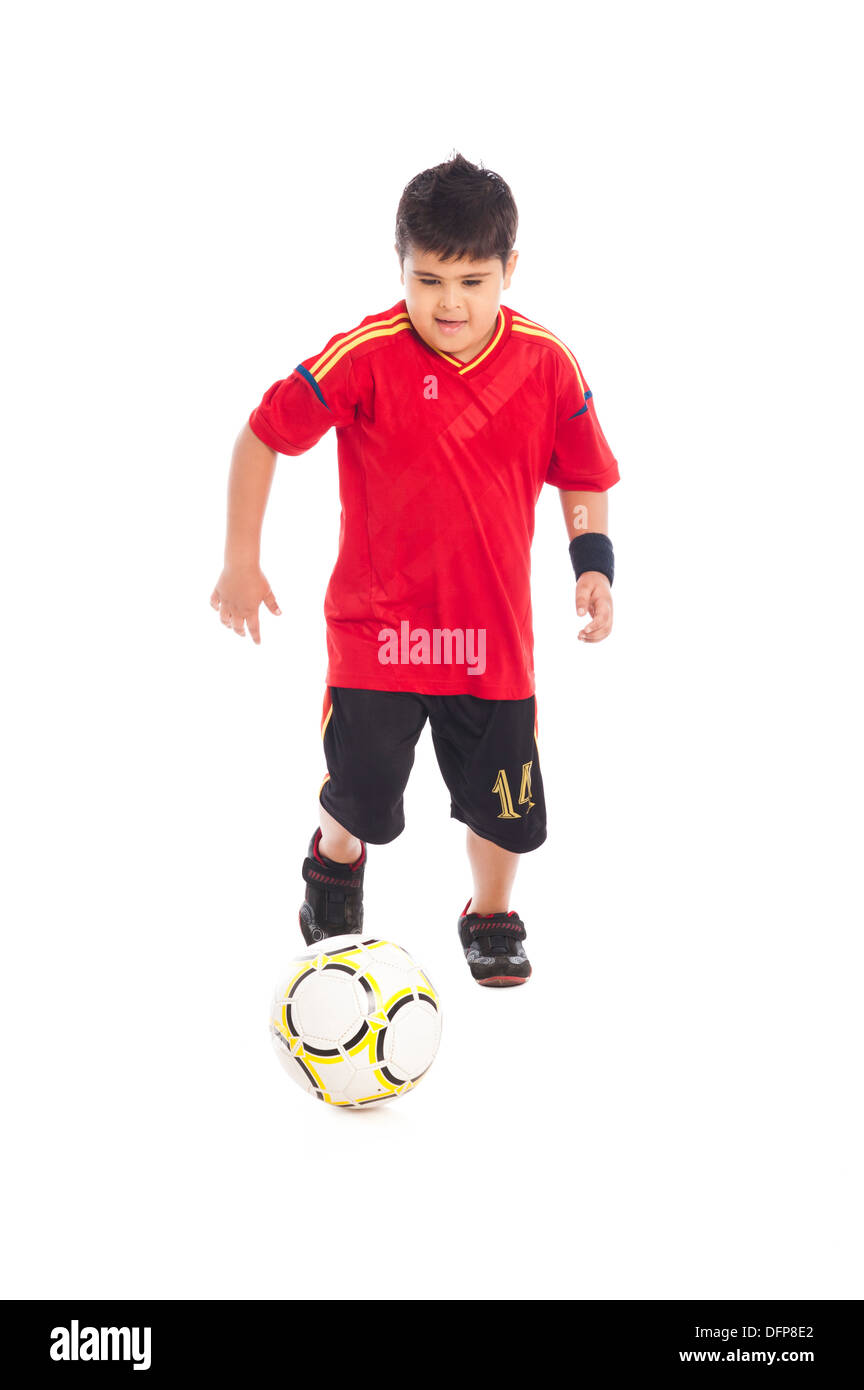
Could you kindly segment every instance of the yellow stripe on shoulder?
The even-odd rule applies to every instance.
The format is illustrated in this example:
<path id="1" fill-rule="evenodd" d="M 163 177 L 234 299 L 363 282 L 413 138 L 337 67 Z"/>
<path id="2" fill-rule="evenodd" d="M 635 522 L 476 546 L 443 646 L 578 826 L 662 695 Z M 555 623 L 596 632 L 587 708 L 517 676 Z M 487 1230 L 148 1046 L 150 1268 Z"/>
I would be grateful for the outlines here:
<path id="1" fill-rule="evenodd" d="M 511 331 L 522 333 L 529 336 L 545 339 L 552 342 L 562 350 L 573 367 L 576 374 L 580 389 L 584 397 L 586 389 L 582 375 L 575 357 L 566 345 L 556 336 L 538 324 L 515 312 L 512 315 L 512 322 Z"/>
<path id="2" fill-rule="evenodd" d="M 410 316 L 404 311 L 386 319 L 376 320 L 360 326 L 341 336 L 328 348 L 309 370 L 318 382 L 351 348 L 376 337 L 390 336 L 410 328 Z"/>

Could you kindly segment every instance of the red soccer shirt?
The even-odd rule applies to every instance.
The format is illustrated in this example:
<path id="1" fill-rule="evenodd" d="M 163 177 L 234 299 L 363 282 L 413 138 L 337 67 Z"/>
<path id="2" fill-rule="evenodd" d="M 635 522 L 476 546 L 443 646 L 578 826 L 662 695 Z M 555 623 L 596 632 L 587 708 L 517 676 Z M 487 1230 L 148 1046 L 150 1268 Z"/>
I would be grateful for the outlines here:
<path id="1" fill-rule="evenodd" d="M 248 419 L 254 434 L 277 452 L 291 456 L 310 450 L 331 426 L 336 426 L 341 514 L 338 555 L 324 599 L 328 654 L 326 685 L 433 694 L 471 694 L 490 699 L 522 699 L 535 693 L 529 561 L 536 503 L 544 482 L 566 490 L 604 491 L 620 479 L 617 464 L 597 420 L 593 399 L 575 357 L 555 335 L 502 303 L 491 340 L 469 363 L 429 346 L 414 328 L 403 300 L 329 340 L 321 352 L 303 360 L 288 377 L 273 384 Z"/>

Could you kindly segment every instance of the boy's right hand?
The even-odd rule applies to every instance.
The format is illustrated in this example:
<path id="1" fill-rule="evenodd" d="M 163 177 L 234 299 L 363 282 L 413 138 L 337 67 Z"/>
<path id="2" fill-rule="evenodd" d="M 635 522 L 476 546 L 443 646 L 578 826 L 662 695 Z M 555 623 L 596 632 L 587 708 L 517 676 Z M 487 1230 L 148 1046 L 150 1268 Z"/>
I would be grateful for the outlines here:
<path id="1" fill-rule="evenodd" d="M 222 623 L 240 635 L 245 636 L 244 621 L 247 625 L 254 642 L 260 645 L 259 606 L 262 600 L 274 614 L 281 615 L 281 610 L 265 576 L 256 564 L 244 565 L 226 565 L 222 572 L 210 598 L 211 606 L 219 610 Z"/>

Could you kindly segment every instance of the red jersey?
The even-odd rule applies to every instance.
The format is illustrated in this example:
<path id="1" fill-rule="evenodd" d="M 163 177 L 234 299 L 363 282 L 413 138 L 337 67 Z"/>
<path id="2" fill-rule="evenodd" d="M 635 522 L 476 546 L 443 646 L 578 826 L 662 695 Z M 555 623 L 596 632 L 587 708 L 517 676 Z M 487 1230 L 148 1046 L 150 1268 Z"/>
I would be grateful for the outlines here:
<path id="1" fill-rule="evenodd" d="M 605 491 L 619 479 L 618 466 L 598 422 L 591 392 L 573 354 L 554 334 L 502 303 L 490 341 L 469 363 L 427 344 L 412 325 L 404 300 L 330 339 L 321 352 L 302 360 L 288 377 L 273 384 L 248 418 L 255 436 L 281 454 L 293 456 L 309 450 L 332 425 L 336 427 L 341 515 L 338 555 L 324 599 L 328 654 L 326 685 L 430 694 L 471 694 L 490 699 L 522 699 L 534 694 L 530 559 L 536 503 L 544 482 L 565 490 Z"/>

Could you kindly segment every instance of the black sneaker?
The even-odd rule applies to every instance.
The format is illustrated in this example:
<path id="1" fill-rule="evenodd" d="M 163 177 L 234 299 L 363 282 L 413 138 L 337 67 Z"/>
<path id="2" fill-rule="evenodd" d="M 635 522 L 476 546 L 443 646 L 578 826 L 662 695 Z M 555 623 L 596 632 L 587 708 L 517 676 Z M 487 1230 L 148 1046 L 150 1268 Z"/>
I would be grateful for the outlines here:
<path id="1" fill-rule="evenodd" d="M 480 985 L 499 986 L 512 986 L 524 983 L 533 972 L 522 943 L 526 936 L 526 927 L 515 911 L 482 915 L 468 912 L 470 898 L 458 924 L 459 936 L 473 977 Z"/>
<path id="2" fill-rule="evenodd" d="M 307 884 L 305 900 L 299 911 L 299 924 L 307 945 L 312 945 L 327 938 L 339 935 L 361 933 L 363 920 L 363 881 L 366 859 L 366 845 L 363 841 L 361 854 L 353 864 L 341 864 L 325 859 L 320 853 L 318 847 L 322 832 L 319 827 L 313 835 L 302 868 L 302 875 Z"/>

